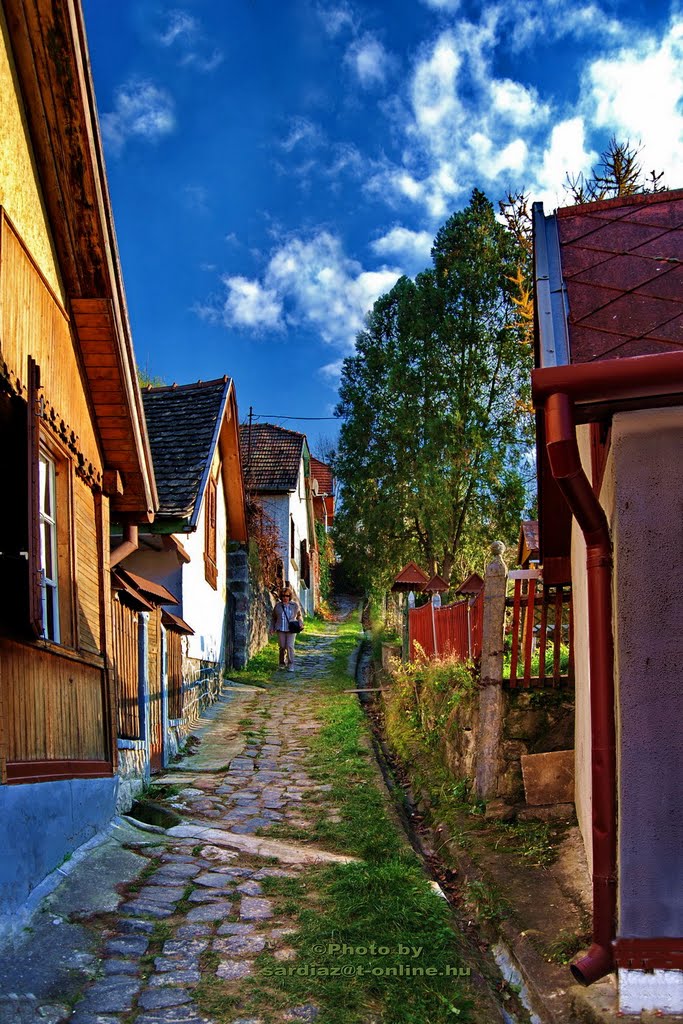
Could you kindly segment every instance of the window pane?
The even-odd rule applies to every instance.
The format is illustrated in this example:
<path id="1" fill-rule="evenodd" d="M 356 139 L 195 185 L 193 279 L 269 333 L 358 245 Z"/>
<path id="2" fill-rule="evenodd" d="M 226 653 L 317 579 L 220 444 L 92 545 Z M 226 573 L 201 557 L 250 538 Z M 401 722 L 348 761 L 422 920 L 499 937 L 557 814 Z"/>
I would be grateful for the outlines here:
<path id="1" fill-rule="evenodd" d="M 42 514 L 51 514 L 49 476 L 50 465 L 45 457 L 41 455 L 39 461 L 39 481 L 40 503 L 40 510 Z"/>
<path id="2" fill-rule="evenodd" d="M 41 525 L 41 566 L 47 579 L 53 581 L 55 578 L 55 573 L 53 545 L 53 525 L 44 521 Z"/>
<path id="3" fill-rule="evenodd" d="M 55 588 L 47 584 L 44 589 L 44 625 L 46 638 L 54 641 L 58 641 L 58 619 L 56 603 L 57 594 Z"/>

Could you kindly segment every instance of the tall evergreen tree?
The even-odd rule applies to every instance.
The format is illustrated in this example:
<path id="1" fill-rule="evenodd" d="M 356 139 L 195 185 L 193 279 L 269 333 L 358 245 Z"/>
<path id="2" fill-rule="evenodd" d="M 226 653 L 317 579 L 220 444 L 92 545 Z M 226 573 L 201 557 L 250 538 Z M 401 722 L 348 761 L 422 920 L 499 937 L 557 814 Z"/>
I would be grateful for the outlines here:
<path id="1" fill-rule="evenodd" d="M 521 256 L 513 234 L 496 220 L 492 204 L 476 189 L 467 208 L 451 217 L 438 232 L 432 251 L 432 267 L 411 280 L 405 277 L 376 302 L 357 341 L 356 354 L 344 361 L 337 414 L 343 419 L 334 467 L 343 489 L 343 504 L 336 518 L 336 548 L 352 572 L 366 587 L 387 582 L 407 558 L 416 558 L 425 568 L 447 577 L 463 573 L 477 561 L 483 544 L 497 536 L 514 536 L 525 499 L 525 484 L 519 462 L 531 437 L 528 395 L 531 352 L 515 319 L 512 281 Z"/>

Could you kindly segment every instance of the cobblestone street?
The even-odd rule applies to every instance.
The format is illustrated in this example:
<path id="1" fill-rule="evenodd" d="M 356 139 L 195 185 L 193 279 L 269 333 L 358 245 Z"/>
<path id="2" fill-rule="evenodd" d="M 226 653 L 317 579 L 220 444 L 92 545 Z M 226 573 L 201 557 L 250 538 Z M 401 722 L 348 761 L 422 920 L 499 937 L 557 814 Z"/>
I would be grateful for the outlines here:
<path id="1" fill-rule="evenodd" d="M 282 963 L 296 956 L 287 941 L 295 930 L 287 917 L 277 914 L 263 890 L 264 878 L 295 877 L 312 863 L 346 861 L 351 858 L 268 837 L 268 831 L 281 823 L 305 830 L 313 812 L 319 813 L 330 787 L 318 784 L 303 767 L 304 739 L 320 728 L 311 715 L 312 681 L 324 674 L 330 662 L 334 628 L 328 634 L 313 637 L 299 648 L 296 674 L 277 673 L 278 684 L 271 692 L 252 688 L 213 708 L 209 721 L 197 730 L 202 739 L 195 755 L 186 757 L 171 771 L 153 781 L 168 793 L 165 802 L 183 816 L 182 824 L 131 842 L 147 862 L 113 914 L 105 915 L 100 947 L 94 956 L 84 955 L 96 977 L 85 989 L 73 1012 L 53 999 L 47 1006 L 35 998 L 14 996 L 0 1004 L 5 1020 L 55 1022 L 67 1020 L 77 1024 L 195 1024 L 205 1021 L 193 996 L 205 970 L 236 986 L 254 971 L 254 958 L 266 948 Z M 280 1017 L 284 1021 L 314 1021 L 319 1013 L 314 1005 L 294 1005 Z M 234 1024 L 257 1024 L 258 1018 L 234 1018 Z M 235 755 L 221 765 L 227 749 Z M 337 814 L 332 806 L 327 812 L 333 821 Z"/>
<path id="2" fill-rule="evenodd" d="M 278 673 L 283 684 L 272 692 L 256 691 L 220 708 L 203 730 L 198 752 L 180 762 L 175 770 L 154 781 L 169 788 L 168 802 L 187 822 L 168 830 L 170 840 L 162 846 L 142 847 L 151 869 L 142 886 L 120 905 L 117 925 L 104 936 L 102 974 L 90 987 L 71 1018 L 74 1024 L 115 1024 L 123 1019 L 141 1024 L 198 1024 L 205 1019 L 197 1008 L 192 991 L 201 979 L 202 964 L 208 962 L 217 978 L 236 983 L 254 972 L 254 958 L 267 947 L 282 962 L 295 958 L 287 940 L 294 930 L 288 918 L 276 915 L 271 901 L 263 895 L 263 879 L 270 877 L 295 877 L 307 864 L 348 858 L 267 838 L 268 829 L 279 822 L 305 829 L 309 821 L 309 809 L 323 803 L 329 786 L 316 784 L 301 764 L 306 752 L 301 740 L 319 728 L 311 718 L 311 681 L 323 675 L 330 661 L 331 635 L 317 636 L 300 648 L 296 674 Z M 282 1020 L 313 1021 L 318 1017 L 315 1005 L 292 1006 Z M 242 750 L 218 769 L 228 723 L 232 747 L 237 737 Z M 235 1018 L 235 1024 L 257 1024 L 257 1019 Z M 161 943 L 153 941 L 160 932 L 166 936 Z"/>

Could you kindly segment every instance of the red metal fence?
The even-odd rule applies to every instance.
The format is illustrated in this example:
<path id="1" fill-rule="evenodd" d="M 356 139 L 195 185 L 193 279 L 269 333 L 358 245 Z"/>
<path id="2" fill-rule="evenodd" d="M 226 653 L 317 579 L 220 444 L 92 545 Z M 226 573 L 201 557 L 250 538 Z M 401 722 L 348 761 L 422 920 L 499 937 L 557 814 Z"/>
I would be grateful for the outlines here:
<path id="1" fill-rule="evenodd" d="M 550 586 L 545 584 L 537 570 L 511 572 L 508 578 L 514 582 L 514 595 L 506 599 L 506 606 L 512 609 L 512 615 L 507 624 L 506 635 L 509 652 L 505 659 L 504 680 L 511 688 L 567 685 L 573 682 L 573 634 L 571 586 Z"/>
<path id="2" fill-rule="evenodd" d="M 436 608 L 430 603 L 409 611 L 409 648 L 411 661 L 421 656 L 432 658 L 454 657 L 463 661 L 477 659 L 481 653 L 483 610 L 483 591 L 471 602 L 466 600 Z"/>

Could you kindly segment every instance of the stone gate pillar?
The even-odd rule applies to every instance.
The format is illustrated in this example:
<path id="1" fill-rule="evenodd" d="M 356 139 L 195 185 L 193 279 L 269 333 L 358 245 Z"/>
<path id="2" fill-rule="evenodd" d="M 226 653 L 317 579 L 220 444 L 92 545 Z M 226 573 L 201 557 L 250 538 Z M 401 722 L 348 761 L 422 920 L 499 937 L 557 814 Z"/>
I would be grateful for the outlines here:
<path id="1" fill-rule="evenodd" d="M 475 782 L 476 796 L 484 801 L 495 798 L 499 766 L 499 753 L 502 731 L 503 705 L 503 688 L 502 690 L 507 567 L 502 557 L 506 546 L 500 541 L 491 544 L 493 559 L 486 568 L 485 578 L 479 701 L 477 727 Z"/>

